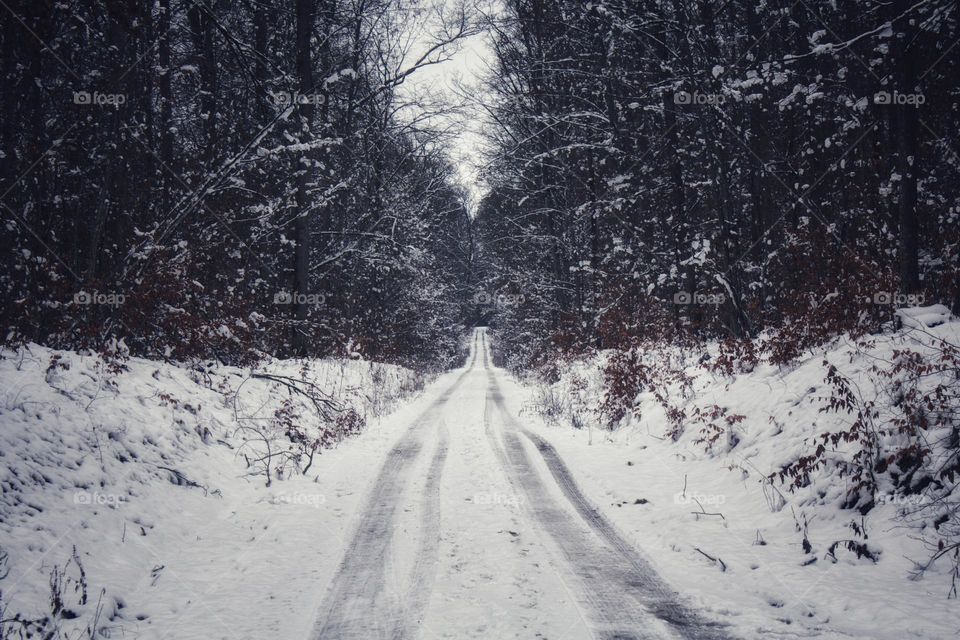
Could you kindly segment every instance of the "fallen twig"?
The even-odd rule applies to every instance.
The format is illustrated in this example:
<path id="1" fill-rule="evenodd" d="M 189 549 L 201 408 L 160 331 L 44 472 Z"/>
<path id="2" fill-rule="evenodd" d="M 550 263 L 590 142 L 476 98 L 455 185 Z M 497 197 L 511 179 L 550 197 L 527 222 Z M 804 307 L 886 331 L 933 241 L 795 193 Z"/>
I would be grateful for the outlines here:
<path id="1" fill-rule="evenodd" d="M 715 513 L 705 511 L 702 505 L 696 498 L 692 498 L 697 504 L 701 510 L 700 512 L 690 512 L 693 514 L 698 516 L 702 515 L 709 516 L 718 516 L 725 520 L 725 518 L 722 513 L 717 512 Z"/>
<path id="2" fill-rule="evenodd" d="M 718 557 L 714 557 L 708 554 L 697 547 L 694 547 L 695 550 L 703 555 L 703 556 L 716 563 L 720 566 L 721 570 L 725 572 L 727 568 L 726 564 Z"/>

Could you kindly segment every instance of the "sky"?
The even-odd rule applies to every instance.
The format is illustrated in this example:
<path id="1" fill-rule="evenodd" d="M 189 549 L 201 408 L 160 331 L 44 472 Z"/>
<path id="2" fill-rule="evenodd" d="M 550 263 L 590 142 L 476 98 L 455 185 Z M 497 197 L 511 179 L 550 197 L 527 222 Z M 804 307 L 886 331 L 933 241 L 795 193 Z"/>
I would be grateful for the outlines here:
<path id="1" fill-rule="evenodd" d="M 485 32 L 463 39 L 450 60 L 422 68 L 402 85 L 401 91 L 410 97 L 430 95 L 464 106 L 462 117 L 450 118 L 437 118 L 436 125 L 453 127 L 454 134 L 450 151 L 451 156 L 456 164 L 460 180 L 470 193 L 471 208 L 475 207 L 483 192 L 483 186 L 478 176 L 478 166 L 482 163 L 480 127 L 484 121 L 475 104 L 468 103 L 483 99 L 479 80 L 492 62 L 493 55 Z M 425 43 L 429 35 L 424 35 Z"/>

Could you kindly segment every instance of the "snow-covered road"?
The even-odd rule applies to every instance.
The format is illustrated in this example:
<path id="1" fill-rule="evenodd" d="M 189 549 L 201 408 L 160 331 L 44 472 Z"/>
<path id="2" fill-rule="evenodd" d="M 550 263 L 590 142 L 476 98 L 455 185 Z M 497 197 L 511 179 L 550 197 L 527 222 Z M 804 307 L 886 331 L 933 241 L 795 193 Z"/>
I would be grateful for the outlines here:
<path id="1" fill-rule="evenodd" d="M 483 638 L 534 637 L 556 639 L 605 638 L 728 638 L 721 626 L 702 617 L 660 578 L 638 550 L 628 543 L 584 496 L 553 446 L 531 431 L 508 408 L 500 380 L 505 374 L 491 365 L 485 329 L 476 330 L 468 364 L 452 381 L 442 380 L 425 410 L 404 430 L 384 459 L 320 610 L 312 640 L 363 638 Z"/>
<path id="2" fill-rule="evenodd" d="M 952 581 L 949 564 L 907 581 L 924 548 L 895 525 L 893 504 L 870 513 L 870 543 L 883 557 L 878 562 L 828 550 L 848 532 L 853 514 L 788 493 L 771 506 L 767 476 L 782 458 L 775 449 L 799 451 L 805 427 L 817 418 L 817 404 L 797 400 L 813 394 L 818 360 L 785 377 L 771 365 L 732 382 L 706 379 L 699 391 L 701 404 L 726 402 L 747 414 L 793 416 L 781 439 L 762 418 L 741 432 L 744 443 L 728 455 L 706 452 L 693 441 L 663 439 L 656 412 L 645 406 L 646 423 L 615 432 L 555 427 L 536 410 L 542 392 L 491 366 L 488 337 L 476 331 L 467 365 L 442 375 L 414 398 L 415 377 L 402 369 L 339 361 L 266 363 L 266 371 L 302 376 L 324 388 L 343 388 L 370 416 L 363 432 L 322 453 L 308 474 L 278 473 L 270 486 L 246 465 L 233 421 L 272 415 L 285 394 L 241 369 L 222 368 L 214 382 L 198 383 L 188 368 L 132 358 L 123 376 L 105 375 L 96 356 L 57 352 L 35 345 L 0 361 L 0 376 L 9 389 L 0 400 L 0 456 L 5 467 L 0 515 L 0 581 L 4 609 L 39 619 L 50 612 L 51 576 L 65 575 L 86 588 L 65 590 L 76 617 L 57 620 L 67 636 L 77 636 L 98 618 L 106 634 L 149 640 L 227 640 L 365 638 L 480 639 L 695 638 L 722 637 L 843 640 L 958 637 L 960 614 L 946 594 Z M 596 381 L 572 363 L 569 374 Z M 51 371 L 60 356 L 70 364 Z M 756 388 L 783 390 L 758 396 Z"/>

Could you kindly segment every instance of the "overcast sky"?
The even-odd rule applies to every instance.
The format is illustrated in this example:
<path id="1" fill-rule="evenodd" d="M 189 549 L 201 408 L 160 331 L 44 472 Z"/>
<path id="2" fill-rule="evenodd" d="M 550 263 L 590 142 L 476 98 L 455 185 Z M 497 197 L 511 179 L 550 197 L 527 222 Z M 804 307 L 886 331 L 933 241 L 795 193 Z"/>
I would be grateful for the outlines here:
<path id="1" fill-rule="evenodd" d="M 456 103 L 462 103 L 464 92 L 474 100 L 482 99 L 479 79 L 485 72 L 492 59 L 492 53 L 487 41 L 487 34 L 483 33 L 465 39 L 460 44 L 459 50 L 450 60 L 421 69 L 404 84 L 402 90 L 413 96 L 432 94 Z M 481 194 L 482 188 L 477 179 L 477 165 L 481 162 L 479 128 L 482 123 L 482 114 L 468 112 L 465 118 L 450 122 L 456 133 L 451 154 L 457 165 L 462 182 L 470 191 L 474 204 Z M 467 105 L 468 109 L 475 111 L 475 105 Z"/>

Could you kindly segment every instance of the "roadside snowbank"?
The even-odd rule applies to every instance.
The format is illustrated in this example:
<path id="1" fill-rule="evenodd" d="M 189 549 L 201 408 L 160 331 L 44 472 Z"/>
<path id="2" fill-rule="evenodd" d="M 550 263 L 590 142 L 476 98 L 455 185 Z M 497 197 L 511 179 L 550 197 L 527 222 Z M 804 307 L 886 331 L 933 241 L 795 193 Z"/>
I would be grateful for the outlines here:
<path id="1" fill-rule="evenodd" d="M 792 492 L 770 476 L 812 450 L 821 432 L 844 430 L 853 420 L 848 414 L 821 411 L 832 391 L 825 380 L 828 362 L 860 387 L 861 397 L 871 396 L 868 373 L 873 362 L 891 361 L 895 350 L 913 349 L 922 352 L 934 337 L 960 344 L 960 322 L 954 321 L 923 332 L 909 331 L 877 337 L 868 350 L 842 340 L 785 369 L 761 361 L 752 370 L 729 376 L 708 372 L 701 354 L 672 354 L 695 379 L 686 396 L 675 386 L 672 399 L 690 416 L 712 414 L 715 406 L 726 410 L 718 416 L 741 415 L 711 448 L 697 424 L 691 420 L 675 442 L 667 434 L 674 428 L 661 403 L 648 391 L 637 395 L 633 413 L 616 432 L 599 429 L 597 416 L 606 393 L 602 370 L 611 353 L 564 364 L 555 385 L 518 385 L 511 397 L 518 412 L 556 447 L 594 503 L 643 551 L 678 591 L 697 596 L 708 615 L 733 625 L 732 630 L 743 637 L 944 638 L 960 635 L 960 607 L 949 596 L 953 574 L 951 558 L 942 558 L 918 578 L 916 568 L 930 558 L 932 550 L 921 542 L 916 514 L 928 498 L 923 495 L 902 495 L 881 482 L 874 507 L 865 514 L 842 506 L 850 500 L 851 482 L 830 465 L 813 471 L 811 483 Z M 877 560 L 861 557 L 840 540 L 863 544 Z M 563 427 L 542 418 L 545 404 L 552 406 Z M 852 454 L 843 441 L 830 456 L 846 460 Z M 571 421 L 586 428 L 569 429 Z"/>
<path id="2" fill-rule="evenodd" d="M 307 476 L 285 471 L 286 480 L 267 483 L 246 463 L 257 456 L 257 442 L 244 443 L 238 424 L 283 429 L 283 417 L 310 435 L 324 428 L 309 400 L 275 381 L 250 378 L 250 371 L 224 367 L 204 371 L 138 359 L 124 361 L 128 371 L 117 372 L 97 356 L 55 351 L 34 345 L 16 352 L 4 351 L 0 360 L 0 562 L 0 620 L 18 615 L 70 637 L 92 637 L 93 629 L 104 637 L 173 638 L 233 638 L 306 637 L 326 584 L 316 576 L 329 574 L 341 555 L 349 518 L 366 491 L 364 468 L 376 468 L 403 422 L 421 402 L 405 403 L 425 382 L 408 369 L 359 361 L 274 361 L 257 368 L 257 372 L 306 380 L 367 420 L 365 429 L 352 446 L 319 451 Z M 17 637 L 23 622 L 8 622 L 1 631 Z M 282 436 L 272 446 L 291 447 Z M 396 411 L 388 422 L 379 417 Z"/>

